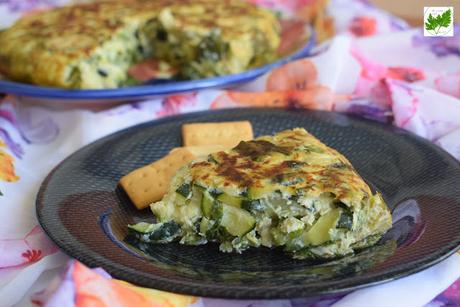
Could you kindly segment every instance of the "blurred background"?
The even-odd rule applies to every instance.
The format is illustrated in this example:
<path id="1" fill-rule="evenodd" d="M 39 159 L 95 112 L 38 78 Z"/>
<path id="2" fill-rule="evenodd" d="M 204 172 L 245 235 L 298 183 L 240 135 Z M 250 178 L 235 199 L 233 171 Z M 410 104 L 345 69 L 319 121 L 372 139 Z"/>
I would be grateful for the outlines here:
<path id="1" fill-rule="evenodd" d="M 383 9 L 393 14 L 406 20 L 410 25 L 415 26 L 421 26 L 423 23 L 423 15 L 422 13 L 425 6 L 454 6 L 454 14 L 455 21 L 457 24 L 460 20 L 460 14 L 455 14 L 455 12 L 460 12 L 460 1 L 449 0 L 443 1 L 432 1 L 410 0 L 397 1 L 393 0 L 369 0 L 373 3 Z"/>

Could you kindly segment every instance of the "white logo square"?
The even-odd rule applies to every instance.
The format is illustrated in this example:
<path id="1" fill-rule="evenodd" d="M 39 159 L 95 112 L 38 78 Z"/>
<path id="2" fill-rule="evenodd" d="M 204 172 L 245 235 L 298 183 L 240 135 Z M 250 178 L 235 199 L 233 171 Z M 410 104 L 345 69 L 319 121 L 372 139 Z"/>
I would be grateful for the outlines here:
<path id="1" fill-rule="evenodd" d="M 424 7 L 424 36 L 431 37 L 450 37 L 454 36 L 454 28 L 453 24 L 454 16 L 454 7 Z"/>

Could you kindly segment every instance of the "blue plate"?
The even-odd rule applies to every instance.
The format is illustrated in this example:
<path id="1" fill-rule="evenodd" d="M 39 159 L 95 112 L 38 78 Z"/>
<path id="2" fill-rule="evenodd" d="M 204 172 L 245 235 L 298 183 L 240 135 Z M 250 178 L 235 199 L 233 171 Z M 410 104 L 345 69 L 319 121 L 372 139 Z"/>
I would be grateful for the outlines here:
<path id="1" fill-rule="evenodd" d="M 308 56 L 311 50 L 316 45 L 316 36 L 313 30 L 310 29 L 310 37 L 303 47 L 291 54 L 275 62 L 240 73 L 236 74 L 196 80 L 185 81 L 153 80 L 143 85 L 119 88 L 115 89 L 89 90 L 72 90 L 53 87 L 47 87 L 28 84 L 4 80 L 0 80 L 0 92 L 19 95 L 30 98 L 34 98 L 39 101 L 48 100 L 69 100 L 74 102 L 97 101 L 125 101 L 149 98 L 204 89 L 227 88 L 232 87 L 253 80 L 263 74 L 276 67 L 293 60 Z"/>

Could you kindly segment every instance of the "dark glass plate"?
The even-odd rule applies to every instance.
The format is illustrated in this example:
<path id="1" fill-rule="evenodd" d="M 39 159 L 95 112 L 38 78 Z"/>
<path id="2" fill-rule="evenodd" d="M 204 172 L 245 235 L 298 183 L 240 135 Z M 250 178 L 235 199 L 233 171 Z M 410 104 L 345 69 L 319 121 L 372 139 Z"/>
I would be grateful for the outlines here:
<path id="1" fill-rule="evenodd" d="M 396 128 L 365 120 L 329 112 L 273 109 L 232 109 L 195 113 L 162 119 L 133 127 L 108 136 L 77 151 L 54 169 L 43 183 L 37 198 L 37 214 L 42 227 L 55 243 L 71 256 L 92 267 L 101 266 L 115 277 L 140 285 L 168 291 L 211 297 L 234 298 L 294 298 L 341 293 L 403 277 L 426 268 L 440 261 L 457 250 L 460 244 L 460 164 L 443 150 L 420 138 Z M 287 128 L 304 127 L 327 144 L 344 154 L 373 189 L 381 191 L 393 213 L 394 225 L 378 245 L 352 256 L 325 263 L 316 263 L 294 260 L 277 250 L 252 249 L 241 254 L 221 254 L 216 244 L 194 247 L 173 243 L 164 245 L 140 246 L 148 255 L 124 242 L 128 224 L 153 219 L 149 210 L 137 211 L 117 184 L 121 176 L 165 155 L 170 149 L 181 145 L 181 125 L 187 122 L 226 121 L 250 119 L 256 135 L 271 134 Z"/>

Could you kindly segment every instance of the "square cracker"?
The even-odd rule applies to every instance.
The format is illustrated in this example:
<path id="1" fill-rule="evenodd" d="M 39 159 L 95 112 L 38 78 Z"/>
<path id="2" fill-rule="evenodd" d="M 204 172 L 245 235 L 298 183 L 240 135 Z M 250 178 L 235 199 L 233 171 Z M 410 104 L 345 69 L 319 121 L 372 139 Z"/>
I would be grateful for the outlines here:
<path id="1" fill-rule="evenodd" d="M 213 145 L 218 144 L 222 146 L 231 147 L 237 146 L 240 141 L 247 141 L 253 139 L 253 132 L 251 124 L 249 121 L 235 121 L 236 122 L 200 123 L 184 124 L 182 127 L 182 137 L 184 146 L 196 146 Z"/>
<path id="2" fill-rule="evenodd" d="M 161 199 L 167 191 L 171 180 L 175 173 L 183 166 L 197 158 L 191 151 L 185 148 L 177 148 L 164 157 L 150 164 L 135 170 L 126 175 L 120 179 L 120 184 L 126 192 L 134 204 L 139 210 L 147 207 L 153 202 L 161 200 Z"/>

